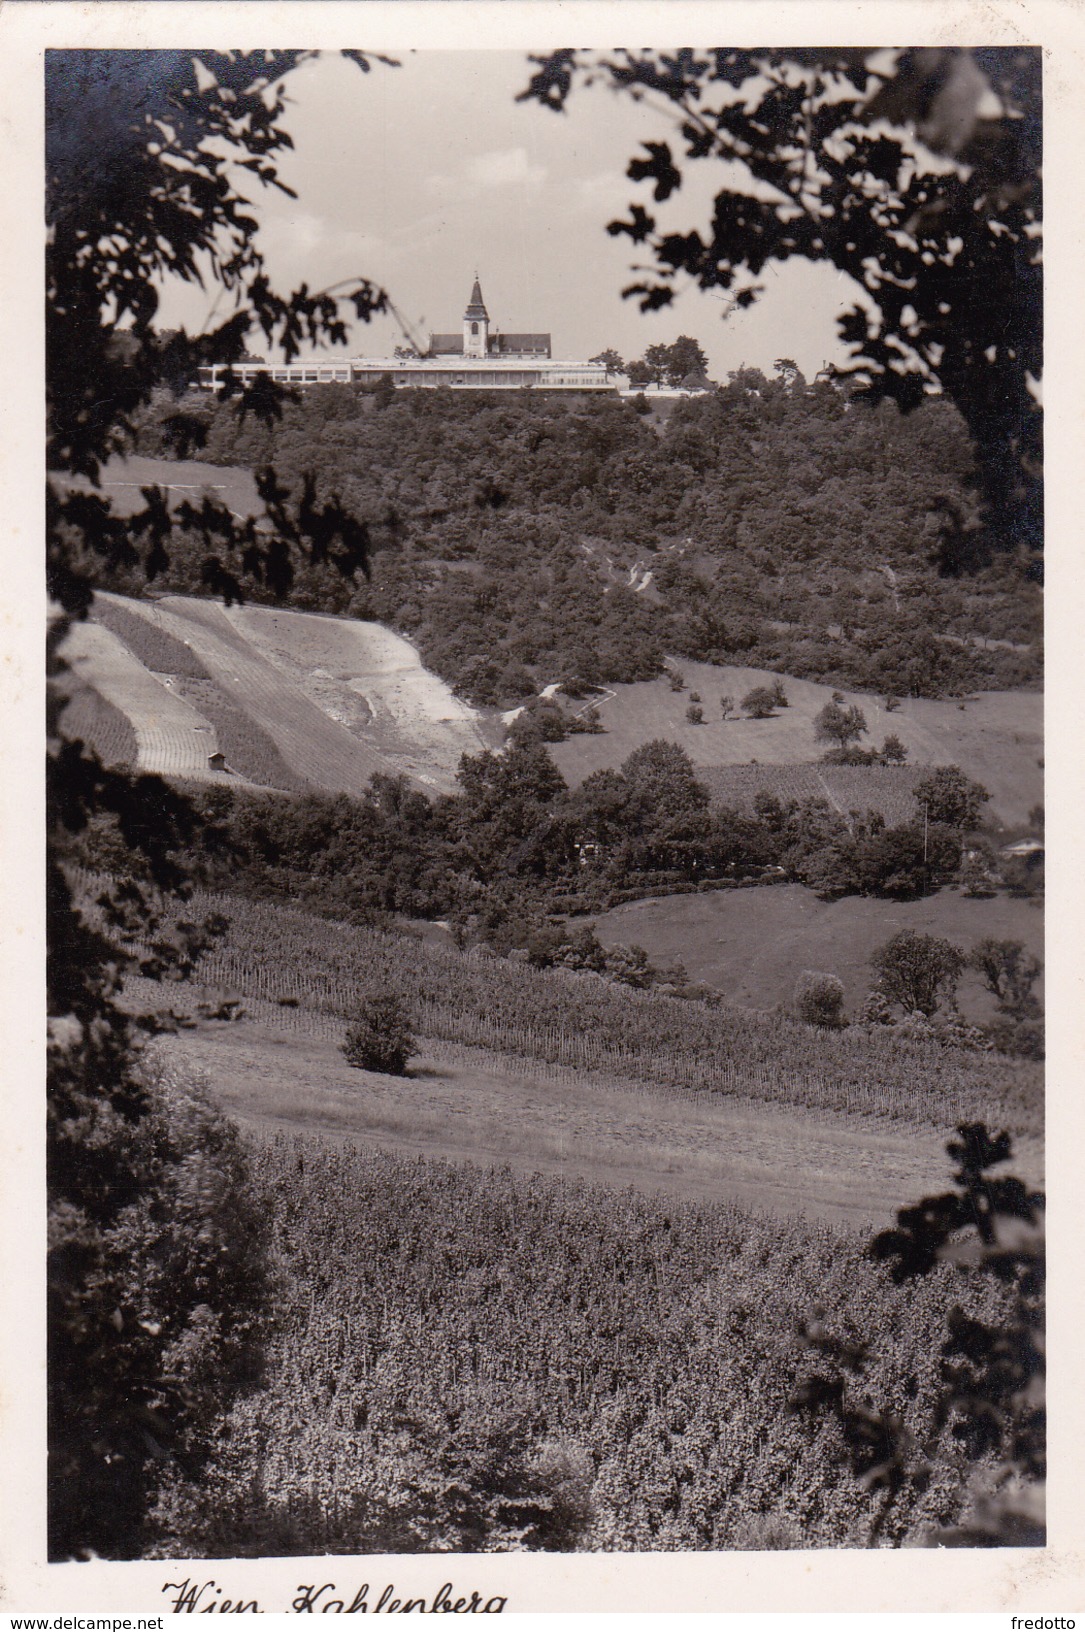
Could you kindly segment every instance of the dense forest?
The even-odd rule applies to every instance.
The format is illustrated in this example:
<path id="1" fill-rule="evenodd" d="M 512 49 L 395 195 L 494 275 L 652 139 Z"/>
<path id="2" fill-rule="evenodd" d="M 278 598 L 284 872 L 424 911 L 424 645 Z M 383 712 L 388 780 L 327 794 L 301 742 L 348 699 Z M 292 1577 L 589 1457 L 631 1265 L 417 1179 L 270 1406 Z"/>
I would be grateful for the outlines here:
<path id="1" fill-rule="evenodd" d="M 552 682 L 583 694 L 596 684 L 651 678 L 667 655 L 764 667 L 846 687 L 930 697 L 1035 683 L 1039 678 L 1040 596 L 1028 556 L 988 553 L 975 497 L 970 440 L 954 406 L 934 397 L 908 416 L 887 402 L 874 407 L 832 380 L 807 381 L 784 365 L 773 378 L 743 368 L 721 389 L 677 401 L 579 399 L 321 386 L 290 402 L 273 425 L 239 415 L 231 401 L 161 395 L 141 417 L 137 446 L 143 454 L 184 454 L 256 470 L 274 466 L 279 482 L 319 504 L 335 493 L 370 538 L 371 575 L 351 581 L 327 561 L 299 569 L 292 604 L 383 621 L 417 642 L 427 664 L 478 705 L 510 705 Z M 195 526 L 178 538 L 155 588 L 202 589 L 206 541 Z M 140 568 L 116 566 L 110 586 L 138 594 L 146 583 Z M 239 560 L 232 564 L 254 599 L 272 596 Z"/>

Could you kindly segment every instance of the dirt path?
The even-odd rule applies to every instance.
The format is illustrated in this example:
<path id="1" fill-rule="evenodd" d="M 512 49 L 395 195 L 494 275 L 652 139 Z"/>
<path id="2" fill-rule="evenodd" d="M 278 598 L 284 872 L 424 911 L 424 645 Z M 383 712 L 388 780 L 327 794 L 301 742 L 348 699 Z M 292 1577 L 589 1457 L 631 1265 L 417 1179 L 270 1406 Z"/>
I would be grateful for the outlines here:
<path id="1" fill-rule="evenodd" d="M 848 822 L 848 813 L 826 780 L 824 776 L 819 769 L 816 773 L 818 782 L 830 804 L 843 819 Z M 849 822 L 849 831 L 851 830 Z"/>
<path id="2" fill-rule="evenodd" d="M 634 1089 L 623 1091 L 550 1081 L 480 1052 L 457 1049 L 451 1059 L 436 1044 L 413 1063 L 407 1080 L 348 1068 L 335 1044 L 245 1022 L 207 1024 L 156 1045 L 202 1071 L 220 1103 L 240 1124 L 261 1132 L 294 1132 L 368 1141 L 402 1153 L 576 1176 L 607 1184 L 700 1199 L 727 1199 L 759 1209 L 869 1227 L 890 1222 L 897 1208 L 945 1185 L 949 1177 L 943 1137 L 934 1131 L 725 1100 L 675 1101 Z M 1038 1147 L 1022 1151 L 1018 1169 L 1039 1180 L 1043 1161 Z"/>

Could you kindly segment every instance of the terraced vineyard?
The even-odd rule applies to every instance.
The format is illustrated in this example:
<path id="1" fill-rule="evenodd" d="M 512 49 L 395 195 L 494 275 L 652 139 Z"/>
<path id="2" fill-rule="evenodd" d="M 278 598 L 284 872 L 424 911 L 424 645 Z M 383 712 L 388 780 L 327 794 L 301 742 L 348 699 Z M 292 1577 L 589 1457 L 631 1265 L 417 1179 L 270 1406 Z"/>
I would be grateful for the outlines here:
<path id="1" fill-rule="evenodd" d="M 132 654 L 117 636 L 96 622 L 74 623 L 63 648 L 76 683 L 87 685 L 130 721 L 136 744 L 136 769 L 187 780 L 215 780 L 219 774 L 209 766 L 209 756 L 218 751 L 218 742 L 211 723 L 166 683 L 155 678 Z"/>
<path id="2" fill-rule="evenodd" d="M 385 749 L 417 780 L 432 786 L 452 786 L 462 753 L 478 753 L 486 745 L 475 711 L 456 696 L 445 682 L 420 666 L 417 653 L 410 643 L 379 624 L 250 606 L 225 609 L 227 620 L 260 652 L 333 719 L 340 720 L 350 729 L 376 732 Z"/>
<path id="3" fill-rule="evenodd" d="M 106 767 L 134 766 L 138 757 L 138 743 L 134 729 L 126 714 L 106 700 L 88 685 L 75 684 L 70 690 L 63 714 L 63 729 L 68 739 L 84 741 Z"/>
<path id="4" fill-rule="evenodd" d="M 477 715 L 422 665 L 411 644 L 374 623 L 252 607 L 226 609 L 216 602 L 181 595 L 148 602 L 102 593 L 96 598 L 93 633 L 76 646 L 81 677 L 123 712 L 132 695 L 140 768 L 191 778 L 207 774 L 207 755 L 219 748 L 232 772 L 265 786 L 292 792 L 315 790 L 362 795 L 374 773 L 403 774 L 428 790 L 451 790 L 462 754 L 479 752 L 487 743 Z M 173 698 L 178 706 L 169 713 L 172 751 L 150 738 L 159 692 Z M 211 747 L 186 752 L 178 746 L 182 723 L 211 740 Z"/>
<path id="5" fill-rule="evenodd" d="M 750 811 L 758 794 L 770 794 L 785 803 L 789 800 L 823 799 L 845 813 L 856 810 L 862 813 L 869 809 L 880 811 L 890 826 L 909 822 L 917 813 L 912 789 L 926 772 L 923 768 L 888 766 L 852 767 L 797 763 L 788 765 L 752 764 L 698 768 L 698 778 L 708 787 L 716 803 Z"/>
<path id="6" fill-rule="evenodd" d="M 190 647 L 225 698 L 242 708 L 269 738 L 292 772 L 313 787 L 361 795 L 375 770 L 390 768 L 378 755 L 284 681 L 278 670 L 241 637 L 218 604 L 189 597 L 170 597 L 158 603 L 127 602 L 134 612 Z"/>

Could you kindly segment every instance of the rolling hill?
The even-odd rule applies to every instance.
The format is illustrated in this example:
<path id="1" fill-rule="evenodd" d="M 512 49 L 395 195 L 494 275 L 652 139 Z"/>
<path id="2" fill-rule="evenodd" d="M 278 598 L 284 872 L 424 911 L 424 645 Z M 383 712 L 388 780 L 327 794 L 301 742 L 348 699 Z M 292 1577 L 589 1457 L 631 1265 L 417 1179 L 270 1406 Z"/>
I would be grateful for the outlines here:
<path id="1" fill-rule="evenodd" d="M 768 719 L 722 718 L 720 697 L 730 695 L 737 705 L 751 688 L 771 684 L 782 677 L 760 669 L 681 662 L 687 691 L 673 691 L 667 679 L 613 685 L 598 703 L 603 733 L 574 737 L 552 747 L 553 758 L 569 784 L 577 785 L 597 769 L 617 768 L 634 749 L 657 737 L 682 745 L 699 771 L 740 766 L 806 767 L 817 764 L 825 747 L 814 739 L 814 718 L 834 694 L 830 685 L 788 678 L 783 681 L 790 706 Z M 861 745 L 880 745 L 890 733 L 897 736 L 908 751 L 909 765 L 955 764 L 984 785 L 992 795 L 987 814 L 1008 826 L 1025 822 L 1031 808 L 1043 802 L 1043 698 L 1038 692 L 983 692 L 964 700 L 905 699 L 890 713 L 881 698 L 857 691 L 845 699 L 862 710 L 869 730 Z M 685 717 L 692 691 L 700 694 L 706 722 L 691 725 Z M 908 778 L 891 769 L 881 774 L 898 786 Z M 717 792 L 726 800 L 726 778 L 721 778 Z M 862 804 L 858 790 L 848 796 Z M 840 774 L 825 769 L 830 780 Z"/>
<path id="2" fill-rule="evenodd" d="M 177 618 L 199 625 L 196 632 L 169 627 L 191 646 L 197 640 L 214 689 L 190 677 L 171 688 L 211 724 L 233 770 L 259 783 L 292 791 L 312 787 L 351 792 L 363 787 L 374 770 L 402 771 L 423 788 L 450 788 L 459 758 L 497 740 L 481 715 L 458 699 L 445 681 L 424 668 L 415 645 L 387 628 L 396 618 L 394 600 L 378 603 L 366 622 L 254 606 L 226 609 L 181 593 L 155 602 L 122 602 L 144 619 L 157 606 L 160 627 Z M 761 722 L 741 717 L 740 700 L 750 689 L 782 678 L 758 667 L 718 666 L 680 659 L 687 690 L 674 692 L 666 679 L 609 684 L 598 700 L 603 732 L 553 745 L 553 760 L 573 786 L 597 769 L 619 766 L 633 749 L 657 737 L 681 744 L 706 777 L 720 802 L 747 803 L 758 786 L 793 796 L 826 797 L 840 808 L 880 808 L 891 822 L 912 816 L 910 767 L 955 763 L 992 793 L 986 815 L 1005 826 L 1021 826 L 1043 798 L 1042 694 L 1031 690 L 982 691 L 963 699 L 905 699 L 890 713 L 879 695 L 855 690 L 846 697 L 863 709 L 869 729 L 864 746 L 896 734 L 909 753 L 906 769 L 834 770 L 822 767 L 812 721 L 834 689 L 830 685 L 783 676 L 790 707 Z M 209 494 L 242 517 L 262 513 L 252 472 L 237 466 L 132 455 L 109 460 L 101 482 L 121 514 L 140 508 L 145 485 L 165 487 L 170 505 Z M 701 697 L 705 723 L 695 726 L 685 719 L 691 692 Z M 471 635 L 482 657 L 495 655 L 482 626 Z M 453 680 L 456 662 L 439 651 L 432 661 Z M 410 569 L 421 584 L 429 567 L 415 559 Z M 722 719 L 720 699 L 733 698 L 732 718 Z M 427 616 L 433 618 L 434 586 L 427 580 Z M 535 676 L 543 691 L 555 672 Z M 378 580 L 392 571 L 383 557 Z"/>
<path id="3" fill-rule="evenodd" d="M 413 644 L 378 623 L 250 605 L 231 607 L 184 594 L 143 601 L 101 592 L 91 622 L 75 628 L 68 642 L 76 678 L 131 721 L 141 768 L 198 781 L 222 775 L 208 766 L 210 755 L 221 750 L 234 777 L 287 792 L 318 790 L 361 795 L 374 773 L 401 774 L 429 792 L 452 790 L 460 757 L 497 744 L 501 726 L 457 697 L 446 683 L 424 667 Z M 719 803 L 748 806 L 759 790 L 796 798 L 825 798 L 840 810 L 877 808 L 893 823 L 915 815 L 912 787 L 923 766 L 955 763 L 992 793 L 987 815 L 1004 826 L 1022 825 L 1043 798 L 1041 694 L 1031 692 L 979 693 L 962 702 L 907 699 L 888 712 L 882 699 L 852 693 L 868 724 L 867 743 L 879 744 L 894 733 L 909 752 L 905 767 L 835 767 L 822 765 L 813 720 L 833 693 L 827 685 L 788 678 L 788 706 L 767 719 L 722 718 L 721 696 L 739 699 L 753 687 L 779 678 L 759 669 L 683 664 L 686 690 L 674 691 L 666 679 L 609 687 L 598 703 L 603 731 L 550 745 L 558 769 L 573 787 L 597 770 L 618 767 L 635 748 L 658 737 L 683 746 Z M 706 721 L 696 726 L 685 718 L 691 692 L 701 696 Z M 88 738 L 95 742 L 94 716 L 88 715 Z"/>

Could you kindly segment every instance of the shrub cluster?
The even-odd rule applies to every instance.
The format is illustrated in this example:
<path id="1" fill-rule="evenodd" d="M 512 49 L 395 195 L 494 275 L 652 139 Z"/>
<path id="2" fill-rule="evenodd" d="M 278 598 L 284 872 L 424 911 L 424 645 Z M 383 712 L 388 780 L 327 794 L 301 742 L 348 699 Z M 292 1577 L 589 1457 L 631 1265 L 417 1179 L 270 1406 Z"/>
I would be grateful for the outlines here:
<path id="1" fill-rule="evenodd" d="M 410 1058 L 416 1052 L 417 1046 L 406 1008 L 401 998 L 392 991 L 377 992 L 364 1000 L 354 1023 L 349 1027 L 343 1046 L 343 1052 L 349 1064 L 357 1068 L 398 1076 L 404 1075 Z"/>

